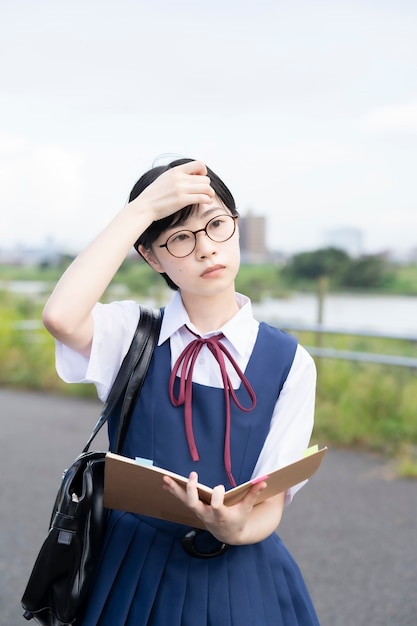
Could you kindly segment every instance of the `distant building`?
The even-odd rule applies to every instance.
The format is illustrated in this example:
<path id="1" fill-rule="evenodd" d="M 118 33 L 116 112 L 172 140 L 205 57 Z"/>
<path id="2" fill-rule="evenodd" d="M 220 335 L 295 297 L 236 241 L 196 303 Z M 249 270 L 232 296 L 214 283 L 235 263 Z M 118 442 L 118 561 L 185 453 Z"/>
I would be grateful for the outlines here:
<path id="1" fill-rule="evenodd" d="M 346 252 L 349 256 L 353 258 L 361 256 L 363 253 L 363 233 L 359 229 L 353 228 L 340 228 L 326 231 L 324 235 L 324 246 L 337 248 Z"/>
<path id="2" fill-rule="evenodd" d="M 417 247 L 415 247 L 408 252 L 407 259 L 405 259 L 409 262 L 413 263 L 417 263 Z"/>
<path id="3" fill-rule="evenodd" d="M 25 267 L 57 265 L 61 260 L 62 254 L 59 250 L 57 245 L 51 237 L 47 237 L 43 245 L 37 247 L 16 243 L 12 247 L 4 248 L 0 247 L 0 264 L 5 265 L 13 265 Z"/>
<path id="4" fill-rule="evenodd" d="M 268 252 L 266 244 L 266 220 L 265 216 L 256 216 L 250 210 L 246 215 L 239 218 L 240 245 L 241 247 L 242 261 L 246 263 L 264 263 L 268 258 Z"/>

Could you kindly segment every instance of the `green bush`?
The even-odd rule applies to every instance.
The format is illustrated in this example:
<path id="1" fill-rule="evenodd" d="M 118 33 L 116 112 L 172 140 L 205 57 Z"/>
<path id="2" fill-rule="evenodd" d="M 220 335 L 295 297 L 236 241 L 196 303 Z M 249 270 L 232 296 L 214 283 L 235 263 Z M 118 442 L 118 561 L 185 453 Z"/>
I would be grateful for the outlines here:
<path id="1" fill-rule="evenodd" d="M 396 455 L 404 442 L 417 444 L 417 416 L 415 408 L 415 395 L 416 377 L 415 372 L 398 367 L 340 361 L 321 360 L 319 366 L 315 437 L 344 446 L 355 446 Z"/>
<path id="2" fill-rule="evenodd" d="M 41 389 L 46 391 L 63 392 L 73 395 L 90 396 L 96 393 L 91 386 L 81 385 L 67 385 L 58 378 L 55 368 L 55 347 L 54 340 L 40 324 L 42 303 L 29 298 L 12 296 L 1 292 L 0 307 L 0 385 L 29 389 Z"/>

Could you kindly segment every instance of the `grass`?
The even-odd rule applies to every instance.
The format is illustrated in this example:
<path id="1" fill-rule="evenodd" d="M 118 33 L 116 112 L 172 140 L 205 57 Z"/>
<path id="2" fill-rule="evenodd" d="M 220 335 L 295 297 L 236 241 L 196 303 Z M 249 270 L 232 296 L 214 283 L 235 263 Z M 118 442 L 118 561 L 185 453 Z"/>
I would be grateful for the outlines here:
<path id="1" fill-rule="evenodd" d="M 410 368 L 362 362 L 316 358 L 318 374 L 316 412 L 313 439 L 327 444 L 358 449 L 380 453 L 392 459 L 398 475 L 417 478 L 417 415 L 416 404 L 417 382 L 417 370 Z M 370 337 L 359 337 L 347 335 L 322 335 L 321 346 L 344 350 L 416 357 L 416 347 L 414 342 Z M 297 334 L 301 344 L 307 346 L 316 345 L 316 336 L 312 333 L 303 332 Z"/>

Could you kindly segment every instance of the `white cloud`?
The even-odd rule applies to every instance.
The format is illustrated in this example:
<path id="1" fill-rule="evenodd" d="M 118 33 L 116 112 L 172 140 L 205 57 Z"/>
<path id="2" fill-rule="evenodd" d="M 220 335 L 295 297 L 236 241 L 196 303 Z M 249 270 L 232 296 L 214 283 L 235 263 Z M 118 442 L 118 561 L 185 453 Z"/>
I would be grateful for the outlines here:
<path id="1" fill-rule="evenodd" d="M 75 216 L 82 217 L 82 200 L 83 180 L 82 175 L 83 157 L 79 152 L 71 150 L 60 145 L 35 143 L 21 137 L 3 134 L 0 138 L 0 180 L 2 215 L 0 239 L 3 244 L 21 240 L 36 245 L 43 242 L 48 234 L 62 233 L 62 238 L 67 237 L 71 228 L 73 236 L 80 227 Z"/>
<path id="2" fill-rule="evenodd" d="M 396 132 L 417 133 L 417 99 L 394 105 L 378 107 L 372 110 L 361 120 L 361 126 L 364 130 L 382 132 Z"/>

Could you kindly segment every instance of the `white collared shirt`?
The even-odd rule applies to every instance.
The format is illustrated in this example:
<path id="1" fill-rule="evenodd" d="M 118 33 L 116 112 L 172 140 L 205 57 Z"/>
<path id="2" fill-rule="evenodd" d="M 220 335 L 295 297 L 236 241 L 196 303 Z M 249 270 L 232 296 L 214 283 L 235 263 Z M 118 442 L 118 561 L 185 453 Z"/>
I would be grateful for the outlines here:
<path id="1" fill-rule="evenodd" d="M 251 304 L 248 298 L 236 293 L 239 310 L 234 317 L 220 328 L 201 335 L 198 329 L 192 324 L 184 307 L 178 291 L 167 306 L 165 310 L 158 346 L 169 338 L 171 342 L 171 370 L 182 351 L 195 337 L 194 333 L 205 338 L 218 334 L 223 333 L 224 337 L 222 341 L 243 372 L 246 367 L 256 341 L 259 323 L 252 316 Z M 207 346 L 202 346 L 193 370 L 193 382 L 213 387 L 223 387 L 220 368 Z M 238 388 L 241 382 L 235 370 L 225 358 L 226 368 L 234 388 Z M 182 373 L 180 368 L 178 374 Z"/>
<path id="2" fill-rule="evenodd" d="M 252 477 L 264 475 L 299 459 L 308 446 L 313 426 L 315 395 L 316 369 L 312 359 L 305 349 L 298 345 L 293 363 L 274 410 L 269 433 L 256 464 Z M 56 362 L 58 374 L 65 382 L 76 382 L 95 383 L 100 400 L 105 400 L 131 342 L 139 318 L 139 307 L 135 301 L 121 301 L 108 304 L 98 303 L 93 309 L 94 333 L 91 354 L 89 359 L 57 341 Z M 236 361 L 240 368 L 244 372 L 256 341 L 259 324 L 253 317 L 250 300 L 245 296 L 236 294 L 239 311 L 222 327 L 204 335 L 206 337 L 222 332 L 225 337 L 222 341 Z M 195 333 L 200 334 L 190 321 L 178 291 L 165 308 L 158 345 L 170 338 L 171 350 L 171 368 L 183 350 L 195 337 L 186 327 Z M 193 371 L 193 382 L 215 387 L 222 387 L 221 370 L 207 347 L 203 345 Z M 226 358 L 226 366 L 233 385 L 238 388 L 240 381 L 235 371 Z M 287 494 L 286 503 L 290 502 L 294 494 L 303 484 L 292 487 Z M 211 367 L 213 359 L 216 367 Z"/>

